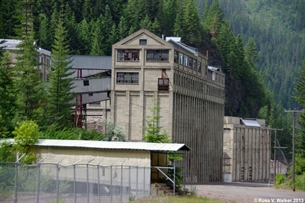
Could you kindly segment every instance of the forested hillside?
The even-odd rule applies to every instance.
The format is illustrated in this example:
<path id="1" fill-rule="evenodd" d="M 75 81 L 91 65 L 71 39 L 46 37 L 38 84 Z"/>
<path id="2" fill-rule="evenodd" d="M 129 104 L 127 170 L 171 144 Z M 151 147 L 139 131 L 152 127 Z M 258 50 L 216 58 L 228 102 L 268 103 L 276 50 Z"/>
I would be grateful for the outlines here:
<path id="1" fill-rule="evenodd" d="M 285 0 L 219 0 L 222 10 L 229 21 L 231 29 L 236 35 L 240 33 L 245 43 L 251 37 L 256 41 L 258 52 L 258 60 L 256 64 L 257 70 L 262 73 L 266 86 L 274 95 L 275 101 L 282 104 L 284 108 L 289 109 L 300 108 L 298 104 L 292 97 L 294 94 L 293 88 L 296 78 L 300 73 L 302 62 L 305 58 L 305 20 L 304 22 L 305 0 L 299 0 L 287 1 Z M 197 0 L 199 11 L 204 10 L 204 4 L 209 0 Z"/>
<path id="2" fill-rule="evenodd" d="M 262 76 L 264 83 L 269 91 L 270 98 L 274 98 L 266 108 L 262 108 L 260 116 L 266 119 L 268 124 L 274 127 L 285 129 L 282 131 L 278 131 L 278 138 L 282 146 L 286 146 L 285 154 L 290 158 L 291 144 L 291 116 L 284 112 L 284 109 L 300 109 L 304 108 L 299 105 L 293 97 L 295 94 L 294 90 L 295 84 L 301 73 L 302 67 L 302 62 L 305 58 L 305 23 L 304 18 L 305 4 L 305 0 L 296 0 L 292 1 L 280 0 L 219 0 L 220 6 L 224 14 L 230 25 L 230 29 L 236 35 L 241 35 L 243 42 L 247 42 L 250 38 L 254 40 L 258 51 L 257 60 L 255 64 L 256 69 Z M 211 4 L 212 0 L 196 0 L 198 11 L 204 15 L 204 11 L 208 2 Z"/>
<path id="3" fill-rule="evenodd" d="M 66 1 L 52 0 L 48 1 L 40 0 L 31 0 L 34 18 L 35 38 L 39 47 L 51 50 L 54 39 L 55 28 L 59 19 L 63 17 L 64 25 L 67 30 L 68 42 L 71 54 L 96 55 L 111 55 L 111 45 L 141 28 L 145 28 L 160 36 L 181 36 L 183 42 L 197 48 L 203 53 L 209 50 L 209 64 L 221 67 L 226 74 L 226 103 L 225 114 L 229 116 L 252 117 L 257 117 L 260 109 L 267 104 L 270 99 L 267 95 L 260 75 L 256 73 L 254 65 L 257 59 L 256 43 L 252 40 L 242 42 L 242 36 L 234 35 L 224 17 L 217 0 L 205 7 L 204 16 L 199 14 L 194 0 L 85 0 L 72 0 Z M 16 38 L 17 34 L 14 28 L 20 23 L 17 11 L 21 5 L 19 0 L 1 0 L 0 27 L 0 38 Z"/>

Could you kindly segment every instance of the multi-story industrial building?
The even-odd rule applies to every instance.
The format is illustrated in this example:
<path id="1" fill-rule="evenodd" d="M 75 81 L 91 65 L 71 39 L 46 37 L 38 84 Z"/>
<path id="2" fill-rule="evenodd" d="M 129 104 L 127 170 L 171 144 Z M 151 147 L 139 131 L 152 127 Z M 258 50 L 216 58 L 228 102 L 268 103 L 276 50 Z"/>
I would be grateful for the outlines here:
<path id="1" fill-rule="evenodd" d="M 271 148 L 271 128 L 265 126 L 265 120 L 259 119 L 244 119 L 236 117 L 224 117 L 224 134 L 223 151 L 224 155 L 223 166 L 223 181 L 228 182 L 238 182 L 242 181 L 249 182 L 268 182 L 270 179 L 270 170 Z"/>
<path id="2" fill-rule="evenodd" d="M 37 50 L 38 55 L 37 58 L 37 62 L 39 63 L 37 67 L 39 69 L 39 73 L 40 77 L 42 77 L 44 82 L 48 82 L 48 75 L 50 71 L 51 57 L 51 52 L 45 49 L 39 48 Z M 10 51 L 10 55 L 12 60 L 12 62 L 14 65 L 17 61 L 17 55 L 14 51 L 18 50 L 19 49 L 18 46 L 21 42 L 21 40 L 13 39 L 0 39 L 0 41 L 4 40 L 4 43 L 0 46 L 3 46 L 3 50 L 6 51 Z"/>
<path id="3" fill-rule="evenodd" d="M 155 107 L 160 108 L 159 114 L 161 117 L 159 125 L 163 130 L 167 131 L 173 142 L 184 143 L 192 149 L 185 156 L 181 166 L 185 165 L 184 177 L 186 182 L 210 182 L 222 180 L 223 132 L 224 98 L 225 75 L 217 69 L 208 67 L 208 58 L 193 48 L 182 43 L 181 38 L 173 37 L 163 39 L 144 29 L 142 29 L 113 45 L 112 50 L 111 110 L 113 123 L 122 126 L 129 141 L 141 141 L 145 132 L 142 127 L 146 125 L 146 118 L 152 114 L 150 108 Z"/>

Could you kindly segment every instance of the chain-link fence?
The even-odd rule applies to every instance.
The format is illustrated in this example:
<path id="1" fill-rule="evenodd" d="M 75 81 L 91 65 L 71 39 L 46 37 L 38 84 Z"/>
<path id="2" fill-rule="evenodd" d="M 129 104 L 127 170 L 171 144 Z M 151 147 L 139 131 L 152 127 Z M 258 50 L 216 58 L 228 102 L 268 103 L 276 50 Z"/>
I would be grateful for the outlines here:
<path id="1" fill-rule="evenodd" d="M 58 202 L 73 203 L 77 202 L 81 203 L 120 202 L 127 202 L 130 200 L 150 195 L 150 175 L 151 167 L 128 165 L 114 165 L 105 166 L 98 164 L 94 165 L 89 162 L 86 164 L 75 164 L 67 166 L 61 165 L 59 161 L 57 164 L 43 163 L 32 165 L 27 165 L 16 163 L 0 163 L 0 203 L 11 203 L 15 202 L 30 203 L 36 202 L 37 203 L 52 203 Z"/>

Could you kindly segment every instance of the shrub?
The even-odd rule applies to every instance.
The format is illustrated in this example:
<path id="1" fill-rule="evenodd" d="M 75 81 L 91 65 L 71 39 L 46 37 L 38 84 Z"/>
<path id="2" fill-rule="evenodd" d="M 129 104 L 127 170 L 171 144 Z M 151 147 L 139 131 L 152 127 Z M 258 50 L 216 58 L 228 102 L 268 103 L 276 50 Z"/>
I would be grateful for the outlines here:
<path id="1" fill-rule="evenodd" d="M 284 175 L 280 174 L 277 174 L 276 177 L 276 185 L 279 185 L 285 182 L 286 179 Z"/>

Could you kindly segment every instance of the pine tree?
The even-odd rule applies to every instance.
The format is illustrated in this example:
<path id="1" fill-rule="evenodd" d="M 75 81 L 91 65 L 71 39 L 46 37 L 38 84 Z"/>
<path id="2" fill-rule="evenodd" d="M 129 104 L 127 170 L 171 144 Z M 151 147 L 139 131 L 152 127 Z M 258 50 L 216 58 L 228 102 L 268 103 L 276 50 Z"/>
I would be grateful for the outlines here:
<path id="1" fill-rule="evenodd" d="M 67 32 L 63 24 L 63 20 L 60 20 L 57 25 L 55 32 L 54 42 L 52 48 L 52 58 L 51 71 L 49 77 L 50 84 L 47 89 L 48 90 L 47 101 L 47 111 L 48 123 L 49 125 L 53 124 L 57 126 L 58 129 L 62 129 L 65 127 L 72 127 L 72 122 L 71 118 L 72 112 L 71 110 L 73 105 L 71 102 L 75 96 L 70 92 L 72 88 L 72 78 L 68 78 L 73 73 L 69 71 L 71 67 L 71 63 L 72 61 L 69 55 L 68 43 L 66 39 Z"/>
<path id="2" fill-rule="evenodd" d="M 18 18 L 21 24 L 16 26 L 15 30 L 21 43 L 17 45 L 18 50 L 15 52 L 18 54 L 15 69 L 16 77 L 17 79 L 15 80 L 18 93 L 18 98 L 17 102 L 18 106 L 18 114 L 16 118 L 16 121 L 27 119 L 32 120 L 39 120 L 40 112 L 42 103 L 40 102 L 44 99 L 43 82 L 42 77 L 39 77 L 38 63 L 37 59 L 38 55 L 36 43 L 34 38 L 33 21 L 32 9 L 33 5 L 33 0 L 25 0 L 21 2 L 22 6 L 18 13 Z"/>
<path id="3" fill-rule="evenodd" d="M 49 50 L 51 49 L 52 41 L 51 41 L 53 37 L 51 35 L 49 21 L 46 16 L 47 15 L 41 14 L 39 16 L 40 25 L 38 35 L 39 42 L 38 40 L 39 47 L 41 47 L 47 50 Z"/>
<path id="4" fill-rule="evenodd" d="M 96 23 L 92 23 L 93 25 L 92 24 L 93 34 L 92 45 L 90 53 L 90 55 L 104 55 L 103 51 L 101 47 L 102 47 L 101 43 L 104 39 L 105 38 L 101 35 L 101 31 L 99 25 L 99 21 L 98 19 Z"/>
<path id="5" fill-rule="evenodd" d="M 305 108 L 305 59 L 302 63 L 303 68 L 297 81 L 294 87 L 296 94 L 294 97 L 297 102 L 304 108 Z M 304 158 L 305 158 L 305 113 L 303 112 L 304 113 L 300 113 L 300 119 L 298 120 L 299 124 L 303 127 L 300 131 L 301 131 L 301 134 L 297 143 L 302 152 L 301 156 Z"/>
<path id="6" fill-rule="evenodd" d="M 118 25 L 118 39 L 121 40 L 125 38 L 127 36 L 128 32 L 128 28 L 126 24 L 126 21 L 124 16 L 121 16 L 120 21 Z"/>
<path id="7" fill-rule="evenodd" d="M 186 3 L 186 7 L 184 12 L 183 21 L 183 28 L 184 26 L 183 32 L 184 32 L 183 36 L 185 36 L 185 43 L 191 45 L 195 46 L 201 43 L 201 27 L 200 18 L 197 9 L 196 5 L 193 0 L 187 0 Z"/>
<path id="8" fill-rule="evenodd" d="M 12 71 L 11 60 L 9 56 L 9 52 L 5 52 L 4 56 L 0 58 L 0 98 L 4 98 L 0 100 L 0 138 L 9 137 L 11 137 L 11 132 L 14 130 L 12 121 L 15 115 L 16 105 L 16 92 L 14 87 Z"/>

